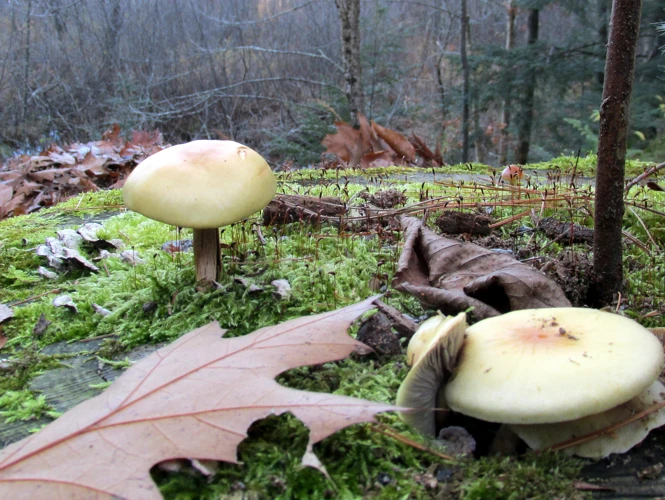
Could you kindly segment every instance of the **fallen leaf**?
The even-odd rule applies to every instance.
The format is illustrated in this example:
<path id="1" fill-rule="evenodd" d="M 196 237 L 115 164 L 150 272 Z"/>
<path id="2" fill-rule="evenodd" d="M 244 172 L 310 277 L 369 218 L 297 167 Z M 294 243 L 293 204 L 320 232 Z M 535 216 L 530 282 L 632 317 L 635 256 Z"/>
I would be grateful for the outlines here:
<path id="1" fill-rule="evenodd" d="M 422 303 L 440 310 L 445 314 L 456 314 L 473 307 L 473 314 L 477 319 L 481 319 L 520 309 L 551 307 L 571 307 L 570 303 L 559 286 L 536 269 L 520 262 L 508 255 L 491 251 L 477 245 L 443 237 L 424 227 L 420 221 L 412 217 L 402 217 L 401 221 L 404 232 L 405 245 L 398 263 L 398 269 L 393 282 L 395 288 L 413 295 Z"/>
<path id="2" fill-rule="evenodd" d="M 0 206 L 5 205 L 3 204 L 7 203 L 12 199 L 13 195 L 13 190 L 11 186 L 4 184 L 0 184 Z"/>
<path id="3" fill-rule="evenodd" d="M 440 144 L 437 142 L 435 153 L 431 151 L 422 138 L 413 133 L 410 141 L 414 147 L 416 153 L 425 160 L 428 164 L 439 167 L 444 165 L 440 149 Z"/>
<path id="4" fill-rule="evenodd" d="M 0 349 L 2 349 L 6 343 L 8 339 L 6 339 L 8 338 L 0 334 Z"/>
<path id="5" fill-rule="evenodd" d="M 355 129 L 350 125 L 345 122 L 336 122 L 337 134 L 327 134 L 321 142 L 327 149 L 326 153 L 330 153 L 335 155 L 343 161 L 347 163 L 352 167 L 359 166 L 361 158 L 366 151 L 363 146 L 361 132 Z"/>
<path id="6" fill-rule="evenodd" d="M 14 312 L 10 307 L 3 304 L 0 304 L 0 323 L 12 318 L 14 316 Z"/>
<path id="7" fill-rule="evenodd" d="M 373 420 L 377 412 L 395 410 L 393 406 L 342 396 L 296 390 L 280 386 L 273 378 L 286 370 L 306 364 L 311 365 L 342 359 L 355 351 L 368 352 L 365 347 L 345 333 L 351 322 L 372 307 L 374 297 L 354 305 L 319 315 L 299 318 L 240 337 L 222 340 L 223 331 L 216 322 L 195 330 L 133 365 L 104 393 L 75 407 L 39 432 L 0 451 L 0 498 L 161 498 L 148 472 L 155 463 L 176 458 L 210 459 L 236 463 L 237 446 L 246 437 L 249 426 L 258 419 L 290 412 L 310 428 L 310 439 L 303 460 L 304 465 L 324 469 L 312 450 L 314 443 L 351 424 Z"/>
<path id="8" fill-rule="evenodd" d="M 106 132 L 102 140 L 83 144 L 71 144 L 61 147 L 52 143 L 37 156 L 19 155 L 7 159 L 4 165 L 0 166 L 0 219 L 8 216 L 29 213 L 47 206 L 51 206 L 59 201 L 86 191 L 96 191 L 102 188 L 120 187 L 135 165 L 150 155 L 159 151 L 165 147 L 162 136 L 158 131 L 148 132 L 134 132 L 132 136 L 133 144 L 125 144 L 120 135 L 120 128 L 115 124 L 112 129 Z"/>
<path id="9" fill-rule="evenodd" d="M 410 162 L 416 161 L 414 160 L 416 155 L 414 146 L 401 134 L 393 130 L 381 126 L 372 120 L 371 126 L 378 136 L 386 142 L 390 147 L 390 148 L 396 152 L 398 156 Z"/>
<path id="10" fill-rule="evenodd" d="M 391 151 L 385 150 L 374 152 L 369 152 L 363 155 L 360 161 L 360 168 L 366 168 L 387 167 L 395 164 L 400 162 L 396 162 L 395 155 Z"/>
<path id="11" fill-rule="evenodd" d="M 358 112 L 357 116 L 363 143 L 363 146 L 366 151 L 379 151 L 385 149 L 381 143 L 375 131 L 372 127 L 367 119 L 364 114 Z"/>
<path id="12" fill-rule="evenodd" d="M 78 309 L 77 306 L 69 295 L 61 295 L 54 298 L 52 302 L 54 307 L 65 307 L 74 313 L 78 313 Z"/>
<path id="13" fill-rule="evenodd" d="M 272 293 L 273 299 L 282 301 L 290 299 L 291 293 L 291 287 L 289 282 L 285 279 L 272 280 L 270 284 L 276 288 Z"/>

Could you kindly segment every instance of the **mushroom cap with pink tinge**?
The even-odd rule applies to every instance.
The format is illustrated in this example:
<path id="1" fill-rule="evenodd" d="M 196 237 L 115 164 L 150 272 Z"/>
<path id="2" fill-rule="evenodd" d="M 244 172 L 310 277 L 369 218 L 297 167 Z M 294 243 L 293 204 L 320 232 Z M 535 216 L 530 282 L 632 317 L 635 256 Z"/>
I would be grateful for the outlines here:
<path id="1" fill-rule="evenodd" d="M 626 402 L 650 386 L 659 375 L 664 359 L 662 346 L 653 334 L 631 319 L 607 312 L 578 308 L 546 308 L 516 311 L 481 321 L 466 329 L 467 337 L 452 379 L 445 387 L 445 398 L 451 409 L 487 421 L 515 424 L 530 424 L 568 421 L 599 413 Z"/>
<path id="2" fill-rule="evenodd" d="M 242 220 L 265 207 L 274 197 L 276 189 L 276 179 L 268 164 L 255 150 L 233 141 L 199 140 L 167 148 L 149 157 L 138 165 L 127 179 L 123 188 L 123 199 L 127 207 L 152 219 L 176 226 L 200 229 L 217 228 Z"/>

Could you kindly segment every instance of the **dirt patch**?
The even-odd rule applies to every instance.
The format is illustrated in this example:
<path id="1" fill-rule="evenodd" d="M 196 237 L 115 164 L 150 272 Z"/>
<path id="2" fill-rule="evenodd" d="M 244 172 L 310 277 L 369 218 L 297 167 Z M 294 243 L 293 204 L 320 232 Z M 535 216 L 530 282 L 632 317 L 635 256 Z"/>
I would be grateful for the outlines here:
<path id="1" fill-rule="evenodd" d="M 589 293 L 593 277 L 593 264 L 591 258 L 591 248 L 589 247 L 586 251 L 582 250 L 573 251 L 569 250 L 562 251 L 556 258 L 549 261 L 542 265 L 540 269 L 543 272 L 563 289 L 565 294 L 574 307 L 581 307 L 589 305 Z"/>

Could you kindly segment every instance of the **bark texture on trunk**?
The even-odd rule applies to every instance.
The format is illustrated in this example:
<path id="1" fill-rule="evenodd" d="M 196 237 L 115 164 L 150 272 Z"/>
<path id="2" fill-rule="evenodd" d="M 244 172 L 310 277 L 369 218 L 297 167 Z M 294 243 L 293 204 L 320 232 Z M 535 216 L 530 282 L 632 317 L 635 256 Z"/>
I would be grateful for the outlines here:
<path id="1" fill-rule="evenodd" d="M 594 244 L 594 266 L 595 274 L 594 297 L 599 304 L 608 304 L 620 289 L 623 281 L 622 256 L 622 222 L 624 211 L 623 197 L 624 193 L 625 161 L 630 102 L 634 77 L 635 53 L 639 31 L 641 8 L 642 4 L 641 0 L 614 0 L 611 17 L 609 38 L 606 61 L 602 102 L 600 110 L 600 124 L 596 181 Z"/>
<path id="2" fill-rule="evenodd" d="M 502 125 L 499 149 L 499 164 L 503 165 L 507 164 L 507 157 L 509 137 L 508 130 L 511 119 L 511 89 L 506 94 L 503 105 L 501 120 Z M 514 0 L 509 0 L 507 5 L 508 15 L 506 30 L 506 40 L 505 47 L 506 51 L 511 51 L 515 44 L 515 21 L 517 12 L 517 8 L 514 4 Z"/>
<path id="3" fill-rule="evenodd" d="M 597 0 L 598 26 L 597 31 L 598 41 L 602 48 L 603 56 L 606 52 L 608 37 L 609 12 L 611 8 L 611 0 Z M 600 88 L 602 89 L 604 82 L 604 72 L 600 71 L 596 74 L 596 80 Z"/>
<path id="4" fill-rule="evenodd" d="M 221 265 L 220 245 L 219 228 L 213 229 L 194 229 L 193 234 L 193 245 L 196 274 L 196 282 L 204 280 L 207 282 L 217 281 Z"/>
<path id="5" fill-rule="evenodd" d="M 470 72 L 467 53 L 467 39 L 469 19 L 467 12 L 467 4 L 466 0 L 461 0 L 461 36 L 460 49 L 461 61 L 463 72 L 463 98 L 462 121 L 462 163 L 468 162 L 469 150 L 469 123 L 470 119 L 469 115 L 470 99 L 469 93 L 470 91 Z"/>
<path id="6" fill-rule="evenodd" d="M 525 78 L 525 84 L 522 101 L 518 131 L 518 144 L 515 157 L 516 164 L 527 164 L 530 147 L 531 134 L 534 112 L 534 98 L 536 82 L 536 68 L 533 62 L 528 69 Z M 528 17 L 528 34 L 527 45 L 533 45 L 538 41 L 539 33 L 539 9 L 530 9 Z"/>
<path id="7" fill-rule="evenodd" d="M 362 84 L 362 71 L 360 51 L 360 0 L 334 0 L 336 5 L 341 25 L 343 63 L 346 85 L 346 91 L 351 119 L 356 125 L 358 120 L 357 116 L 359 111 L 364 113 L 364 94 Z"/>

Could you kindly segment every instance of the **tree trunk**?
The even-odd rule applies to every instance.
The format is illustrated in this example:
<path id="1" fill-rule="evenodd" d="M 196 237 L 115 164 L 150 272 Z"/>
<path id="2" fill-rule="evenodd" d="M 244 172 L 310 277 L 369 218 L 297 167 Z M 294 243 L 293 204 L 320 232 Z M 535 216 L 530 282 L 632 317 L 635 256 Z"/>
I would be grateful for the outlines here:
<path id="1" fill-rule="evenodd" d="M 609 21 L 608 16 L 611 4 L 611 0 L 597 0 L 598 25 L 597 32 L 598 41 L 601 48 L 601 59 L 605 55 L 608 38 L 608 27 Z M 596 81 L 601 90 L 604 83 L 604 72 L 600 71 L 596 73 Z"/>
<path id="2" fill-rule="evenodd" d="M 448 113 L 448 108 L 446 96 L 446 90 L 444 77 L 443 70 L 443 60 L 444 56 L 442 54 L 438 59 L 436 71 L 438 87 L 440 99 L 441 115 L 442 116 L 441 123 L 441 139 L 445 133 L 446 123 Z"/>
<path id="3" fill-rule="evenodd" d="M 469 83 L 470 77 L 470 73 L 467 54 L 467 39 L 469 19 L 467 13 L 467 4 L 466 0 L 461 0 L 461 38 L 460 49 L 461 61 L 463 72 L 463 94 L 462 123 L 462 163 L 468 162 L 469 150 L 469 108 L 470 96 L 469 98 L 470 87 Z"/>
<path id="4" fill-rule="evenodd" d="M 25 127 L 29 99 L 31 94 L 30 87 L 30 70 L 32 62 L 31 61 L 31 30 L 32 4 L 32 0 L 28 0 L 26 9 L 25 28 L 25 41 L 24 64 L 24 73 L 23 92 L 21 116 L 21 126 Z"/>
<path id="5" fill-rule="evenodd" d="M 636 47 L 639 30 L 642 0 L 614 0 L 611 17 L 602 101 L 600 109 L 600 124 L 596 181 L 595 225 L 594 232 L 594 268 L 595 272 L 594 299 L 600 304 L 608 304 L 620 289 L 623 281 L 622 256 L 622 235 L 621 231 L 624 209 L 623 198 L 625 162 L 630 100 L 634 76 Z"/>
<path id="6" fill-rule="evenodd" d="M 358 112 L 364 112 L 364 95 L 361 74 L 362 70 L 360 52 L 360 0 L 334 0 L 336 5 L 341 25 L 343 65 L 346 83 L 346 91 L 351 119 L 356 125 L 358 121 Z"/>
<path id="7" fill-rule="evenodd" d="M 509 129 L 511 118 L 511 96 L 512 90 L 510 87 L 506 92 L 506 96 L 504 100 L 502 111 L 501 122 L 502 126 L 500 138 L 499 153 L 499 164 L 503 165 L 507 164 L 507 157 L 509 138 Z M 509 0 L 507 5 L 508 13 L 508 17 L 506 29 L 506 39 L 505 48 L 508 52 L 512 50 L 515 44 L 515 21 L 517 9 L 514 4 L 514 0 Z"/>
<path id="8" fill-rule="evenodd" d="M 120 71 L 120 56 L 119 52 L 120 30 L 123 23 L 123 6 L 121 0 L 108 0 L 101 3 L 105 22 L 103 49 L 100 76 L 101 84 L 107 91 L 110 96 L 114 94 L 118 75 Z"/>
<path id="9" fill-rule="evenodd" d="M 525 77 L 525 84 L 521 109 L 521 113 L 518 131 L 518 145 L 515 160 L 517 164 L 527 164 L 530 146 L 531 133 L 534 111 L 534 98 L 536 82 L 536 75 L 535 58 L 532 58 Z M 530 47 L 538 42 L 539 22 L 539 9 L 530 9 L 528 19 L 528 36 L 527 43 Z"/>

